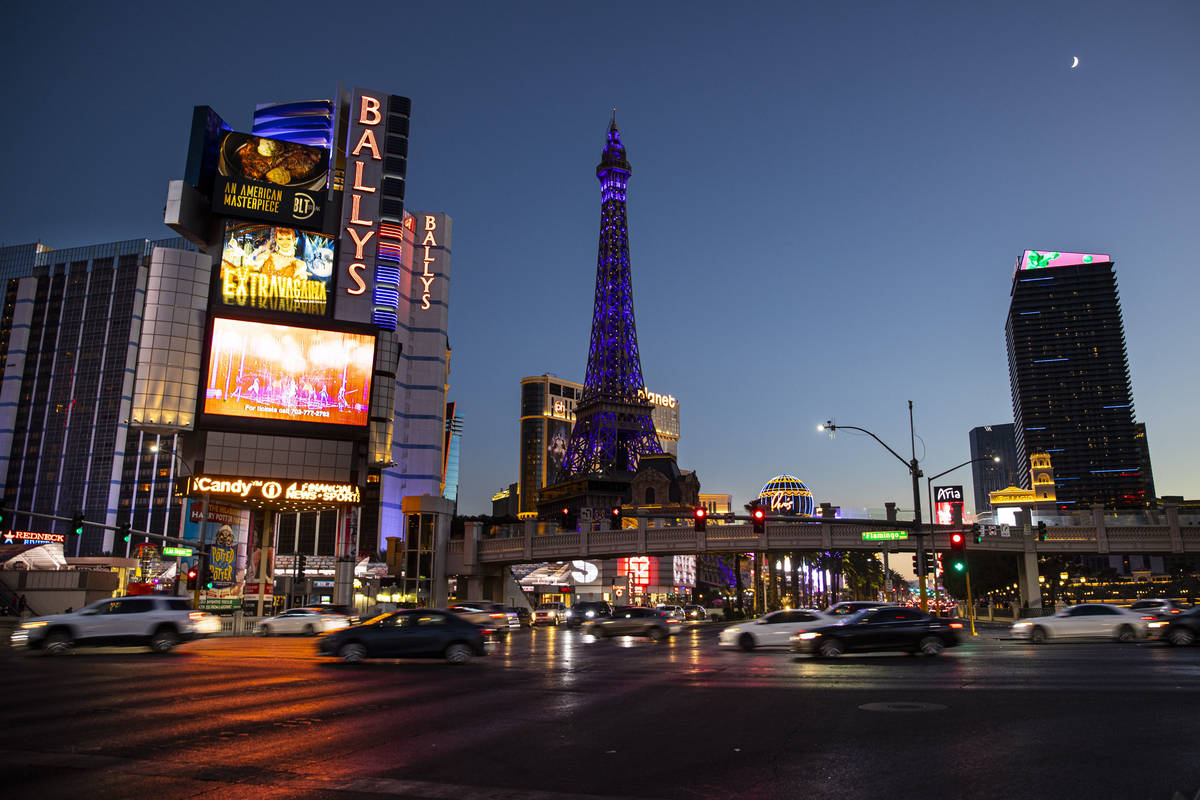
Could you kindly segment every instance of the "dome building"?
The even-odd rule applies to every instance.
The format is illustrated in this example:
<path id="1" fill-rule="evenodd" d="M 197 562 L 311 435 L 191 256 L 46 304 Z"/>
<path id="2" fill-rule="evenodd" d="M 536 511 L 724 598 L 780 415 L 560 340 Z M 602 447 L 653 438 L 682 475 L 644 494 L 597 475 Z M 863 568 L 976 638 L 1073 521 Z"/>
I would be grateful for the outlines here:
<path id="1" fill-rule="evenodd" d="M 812 493 L 798 478 L 788 475 L 780 475 L 770 480 L 761 490 L 758 498 L 761 505 L 771 514 L 813 517 L 815 505 Z"/>

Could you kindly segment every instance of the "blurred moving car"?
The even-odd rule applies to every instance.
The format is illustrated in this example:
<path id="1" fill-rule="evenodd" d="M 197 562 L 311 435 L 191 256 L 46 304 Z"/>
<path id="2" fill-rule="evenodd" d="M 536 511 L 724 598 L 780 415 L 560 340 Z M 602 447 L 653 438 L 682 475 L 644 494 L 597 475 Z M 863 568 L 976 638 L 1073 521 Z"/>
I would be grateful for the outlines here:
<path id="1" fill-rule="evenodd" d="M 1093 638 L 1111 639 L 1122 642 L 1129 642 L 1149 636 L 1149 622 L 1155 619 L 1154 615 L 1141 613 L 1112 604 L 1096 603 L 1071 606 L 1050 616 L 1021 620 L 1011 626 L 1011 637 L 1018 639 L 1026 639 L 1037 645 L 1054 638 L 1063 640 Z"/>
<path id="2" fill-rule="evenodd" d="M 1200 641 L 1200 608 L 1194 608 L 1164 621 L 1158 621 L 1162 626 L 1158 633 L 1159 638 L 1166 641 L 1173 646 L 1188 646 Z M 1156 622 L 1151 622 L 1149 626 L 1155 626 Z"/>
<path id="3" fill-rule="evenodd" d="M 606 601 L 579 601 L 566 611 L 566 620 L 568 625 L 578 627 L 590 620 L 608 618 L 612 616 L 612 606 Z"/>
<path id="4" fill-rule="evenodd" d="M 565 605 L 561 603 L 554 602 L 539 604 L 533 613 L 533 625 L 544 624 L 550 624 L 556 626 L 567 620 L 567 609 Z"/>
<path id="5" fill-rule="evenodd" d="M 821 612 L 828 616 L 839 617 L 849 616 L 868 609 L 890 606 L 894 604 L 881 601 L 843 601 L 832 604 Z"/>
<path id="6" fill-rule="evenodd" d="M 1150 598 L 1134 601 L 1129 607 L 1130 610 L 1143 614 L 1149 614 L 1165 618 L 1183 613 L 1186 609 L 1174 600 L 1163 598 L 1150 599 Z"/>
<path id="7" fill-rule="evenodd" d="M 838 619 L 813 609 L 798 609 L 772 612 L 754 620 L 729 626 L 720 632 L 718 642 L 719 646 L 728 647 L 736 646 L 746 651 L 751 651 L 759 647 L 786 647 L 790 645 L 791 636 L 799 630 L 815 626 L 834 624 Z"/>
<path id="8" fill-rule="evenodd" d="M 902 651 L 936 656 L 959 643 L 959 633 L 963 628 L 963 621 L 934 617 L 917 609 L 885 606 L 860 611 L 833 624 L 808 628 L 793 635 L 791 641 L 793 651 L 828 658 L 836 657 L 848 652 Z"/>
<path id="9" fill-rule="evenodd" d="M 320 608 L 304 607 L 288 610 L 276 616 L 264 619 L 258 625 L 259 634 L 265 636 L 288 634 L 314 635 L 328 631 L 344 628 L 350 625 L 348 617 L 342 614 L 324 611 Z"/>
<path id="10" fill-rule="evenodd" d="M 532 627 L 532 617 L 529 609 L 522 606 L 509 606 L 506 610 L 510 615 L 510 627 Z M 513 615 L 516 619 L 516 624 L 514 625 L 512 620 Z"/>
<path id="11" fill-rule="evenodd" d="M 476 625 L 457 613 L 434 609 L 417 609 L 389 613 L 321 637 L 317 643 L 319 654 L 337 657 L 348 663 L 357 663 L 366 658 L 442 657 L 452 664 L 465 664 L 474 656 L 485 656 L 487 652 L 485 634 L 491 630 Z"/>
<path id="12" fill-rule="evenodd" d="M 519 627 L 519 619 L 516 614 L 500 603 L 488 601 L 465 601 L 449 607 L 449 611 L 453 612 L 469 622 L 484 627 L 492 629 L 498 632 L 504 632 L 510 627 Z M 517 624 L 513 625 L 514 620 Z"/>
<path id="13" fill-rule="evenodd" d="M 708 614 L 702 605 L 686 605 L 683 608 L 687 621 L 700 622 L 707 621 Z"/>
<path id="14" fill-rule="evenodd" d="M 315 603 L 304 606 L 308 608 L 315 608 L 328 613 L 340 614 L 346 617 L 350 625 L 357 624 L 359 620 L 359 616 L 351 606 L 345 604 L 327 603 Z"/>
<path id="15" fill-rule="evenodd" d="M 626 635 L 633 636 L 641 635 L 657 641 L 667 638 L 672 632 L 667 613 L 657 609 L 638 607 L 619 606 L 613 609 L 612 617 L 595 620 L 585 624 L 585 630 L 600 638 Z"/>
<path id="16" fill-rule="evenodd" d="M 40 650 L 47 654 L 63 654 L 78 646 L 143 645 L 158 653 L 167 653 L 181 642 L 197 637 L 196 622 L 207 616 L 204 612 L 192 611 L 190 598 L 161 595 L 141 595 L 100 600 L 71 613 L 31 618 L 23 621 L 11 634 L 10 641 L 13 647 Z"/>
<path id="17" fill-rule="evenodd" d="M 220 633 L 223 628 L 221 618 L 216 615 L 206 612 L 198 612 L 198 616 L 193 616 L 193 622 L 196 634 L 205 636 Z"/>

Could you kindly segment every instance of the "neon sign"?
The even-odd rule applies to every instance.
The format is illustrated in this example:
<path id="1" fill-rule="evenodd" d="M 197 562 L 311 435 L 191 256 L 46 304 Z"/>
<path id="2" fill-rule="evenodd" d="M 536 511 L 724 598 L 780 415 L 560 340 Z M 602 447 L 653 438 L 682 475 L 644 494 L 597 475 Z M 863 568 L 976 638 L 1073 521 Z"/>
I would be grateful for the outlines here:
<path id="1" fill-rule="evenodd" d="M 1024 270 L 1071 266 L 1110 262 L 1112 256 L 1101 254 L 1065 253 L 1047 251 L 1025 250 L 1019 264 L 1019 268 Z"/>
<path id="2" fill-rule="evenodd" d="M 624 557 L 618 559 L 618 574 L 628 575 L 631 585 L 639 587 L 647 587 L 656 584 L 657 572 L 657 557 L 640 556 L 638 557 Z"/>
<path id="3" fill-rule="evenodd" d="M 352 484 L 320 482 L 291 482 L 285 486 L 283 482 L 274 480 L 236 477 L 228 478 L 203 475 L 188 479 L 188 494 L 197 493 L 229 497 L 246 500 L 287 501 L 304 501 L 346 504 L 360 503 L 360 492 L 358 487 Z"/>
<path id="4" fill-rule="evenodd" d="M 422 284 L 421 309 L 425 310 L 430 308 L 431 286 L 436 275 L 429 271 L 430 264 L 436 259 L 431 254 L 431 247 L 439 247 L 434 235 L 437 228 L 437 218 L 433 215 L 424 215 L 425 219 L 424 224 L 425 235 L 421 243 L 423 250 L 423 272 L 418 276 Z"/>
<path id="5" fill-rule="evenodd" d="M 673 409 L 677 406 L 677 399 L 672 395 L 667 395 L 654 393 L 643 387 L 639 393 L 643 398 L 654 404 Z"/>

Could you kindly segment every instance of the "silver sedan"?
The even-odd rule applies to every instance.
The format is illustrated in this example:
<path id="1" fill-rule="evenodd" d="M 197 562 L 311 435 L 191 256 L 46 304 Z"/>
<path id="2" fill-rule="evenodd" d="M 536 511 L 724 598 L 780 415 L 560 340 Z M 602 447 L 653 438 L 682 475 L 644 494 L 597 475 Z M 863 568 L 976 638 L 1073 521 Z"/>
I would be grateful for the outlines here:
<path id="1" fill-rule="evenodd" d="M 1028 640 L 1036 644 L 1052 640 L 1106 639 L 1124 642 L 1147 638 L 1149 633 L 1148 623 L 1154 617 L 1135 612 L 1130 609 L 1110 604 L 1097 603 L 1071 606 L 1051 616 L 1021 620 L 1012 625 L 1011 634 L 1013 638 Z"/>

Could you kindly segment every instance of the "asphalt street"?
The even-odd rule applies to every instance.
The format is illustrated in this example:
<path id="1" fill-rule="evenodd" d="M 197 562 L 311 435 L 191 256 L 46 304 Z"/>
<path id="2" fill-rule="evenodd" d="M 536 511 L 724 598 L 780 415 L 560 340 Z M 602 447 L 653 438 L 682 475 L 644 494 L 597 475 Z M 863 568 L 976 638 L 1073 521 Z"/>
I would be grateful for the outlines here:
<path id="1" fill-rule="evenodd" d="M 635 639 L 595 641 L 575 631 L 552 628 L 516 631 L 487 657 L 457 668 L 440 661 L 379 661 L 350 666 L 318 657 L 312 638 L 213 638 L 190 643 L 163 657 L 134 649 L 83 650 L 58 658 L 0 650 L 7 688 L 0 714 L 4 743 L 4 797 L 330 798 L 379 797 L 532 800 L 579 798 L 1155 798 L 1194 797 L 1200 788 L 1200 647 L 1177 649 L 1154 642 L 1031 645 L 1002 640 L 991 630 L 936 658 L 876 653 L 821 662 L 779 651 L 732 652 L 716 647 L 717 623 L 657 643 Z"/>

